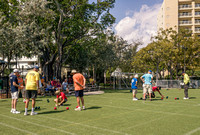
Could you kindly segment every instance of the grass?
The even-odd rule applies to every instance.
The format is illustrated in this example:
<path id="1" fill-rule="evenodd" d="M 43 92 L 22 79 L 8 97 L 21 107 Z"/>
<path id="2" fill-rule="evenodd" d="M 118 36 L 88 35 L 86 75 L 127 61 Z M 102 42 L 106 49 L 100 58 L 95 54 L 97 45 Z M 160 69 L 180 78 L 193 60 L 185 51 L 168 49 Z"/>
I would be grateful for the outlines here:
<path id="1" fill-rule="evenodd" d="M 200 135 L 200 89 L 190 89 L 189 92 L 190 100 L 183 100 L 184 93 L 183 90 L 173 89 L 170 90 L 162 90 L 163 95 L 169 96 L 169 99 L 162 100 L 157 92 L 156 97 L 152 102 L 139 100 L 140 101 L 132 101 L 132 94 L 127 90 L 107 90 L 103 95 L 92 95 L 84 96 L 85 100 L 86 110 L 79 112 L 73 110 L 77 106 L 75 97 L 73 96 L 68 97 L 69 101 L 67 103 L 56 110 L 53 109 L 55 104 L 53 101 L 54 97 L 38 97 L 37 100 L 36 106 L 40 106 L 41 110 L 35 110 L 40 114 L 33 116 L 24 116 L 24 104 L 20 98 L 16 108 L 22 113 L 20 114 L 14 114 L 10 113 L 10 99 L 0 99 L 0 135 L 24 135 L 28 134 L 51 135 L 73 134 L 82 135 L 103 135 L 101 134 L 110 135 L 126 134 L 143 135 L 188 135 L 190 134 L 195 135 Z M 138 98 L 142 97 L 142 91 L 139 89 L 137 96 Z M 174 100 L 175 97 L 179 97 L 179 100 Z M 71 109 L 66 110 L 66 106 Z M 49 98 L 50 103 L 46 102 Z M 30 103 L 29 105 L 29 113 L 30 111 Z"/>

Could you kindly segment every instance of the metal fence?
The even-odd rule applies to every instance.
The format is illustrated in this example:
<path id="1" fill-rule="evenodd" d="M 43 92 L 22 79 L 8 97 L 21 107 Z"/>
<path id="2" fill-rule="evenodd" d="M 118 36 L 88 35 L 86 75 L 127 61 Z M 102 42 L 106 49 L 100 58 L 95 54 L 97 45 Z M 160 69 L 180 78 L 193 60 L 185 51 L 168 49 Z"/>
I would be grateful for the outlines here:
<path id="1" fill-rule="evenodd" d="M 156 83 L 157 86 L 161 86 L 163 88 L 183 88 L 184 83 L 183 82 L 182 80 L 158 80 Z M 200 80 L 190 80 L 190 87 L 188 88 L 198 89 L 200 86 Z"/>
<path id="2" fill-rule="evenodd" d="M 9 88 L 9 77 L 0 77 L 0 99 L 3 98 L 9 98 L 10 97 Z"/>

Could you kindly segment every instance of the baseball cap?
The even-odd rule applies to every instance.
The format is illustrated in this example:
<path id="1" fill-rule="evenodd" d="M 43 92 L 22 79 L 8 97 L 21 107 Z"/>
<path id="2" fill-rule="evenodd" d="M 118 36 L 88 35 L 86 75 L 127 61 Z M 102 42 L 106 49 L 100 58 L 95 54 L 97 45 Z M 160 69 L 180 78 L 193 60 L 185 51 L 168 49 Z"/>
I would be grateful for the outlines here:
<path id="1" fill-rule="evenodd" d="M 78 72 L 76 70 L 72 70 L 71 74 L 76 73 Z"/>
<path id="2" fill-rule="evenodd" d="M 185 73 L 183 70 L 182 74 Z"/>
<path id="3" fill-rule="evenodd" d="M 60 91 L 58 90 L 54 93 L 57 95 L 61 94 L 60 93 Z"/>
<path id="4" fill-rule="evenodd" d="M 149 72 L 152 72 L 152 70 L 149 70 Z"/>
<path id="5" fill-rule="evenodd" d="M 34 67 L 35 69 L 39 69 L 39 66 L 35 65 Z"/>
<path id="6" fill-rule="evenodd" d="M 21 72 L 17 69 L 14 69 L 13 71 L 14 73 L 17 72 Z"/>

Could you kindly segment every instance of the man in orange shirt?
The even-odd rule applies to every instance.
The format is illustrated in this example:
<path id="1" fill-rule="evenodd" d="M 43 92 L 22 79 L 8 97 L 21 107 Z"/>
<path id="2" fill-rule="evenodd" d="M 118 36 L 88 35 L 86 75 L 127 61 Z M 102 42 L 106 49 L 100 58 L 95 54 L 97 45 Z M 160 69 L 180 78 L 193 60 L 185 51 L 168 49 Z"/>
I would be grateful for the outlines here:
<path id="1" fill-rule="evenodd" d="M 21 86 L 24 86 L 24 82 L 23 79 L 20 74 L 21 72 L 19 70 L 19 73 L 17 77 L 18 81 L 18 82 L 21 87 L 17 88 L 19 89 L 19 94 L 21 92 L 23 98 L 23 102 L 27 101 L 25 99 L 25 92 L 24 87 Z"/>
<path id="2" fill-rule="evenodd" d="M 73 75 L 73 80 L 74 84 L 75 94 L 78 106 L 75 110 L 76 111 L 81 111 L 80 102 L 80 100 L 81 98 L 82 106 L 83 111 L 85 108 L 84 104 L 84 100 L 83 95 L 84 97 L 83 91 L 85 88 L 86 79 L 85 78 L 81 73 L 77 73 L 77 72 L 76 70 L 72 70 L 71 74 Z"/>

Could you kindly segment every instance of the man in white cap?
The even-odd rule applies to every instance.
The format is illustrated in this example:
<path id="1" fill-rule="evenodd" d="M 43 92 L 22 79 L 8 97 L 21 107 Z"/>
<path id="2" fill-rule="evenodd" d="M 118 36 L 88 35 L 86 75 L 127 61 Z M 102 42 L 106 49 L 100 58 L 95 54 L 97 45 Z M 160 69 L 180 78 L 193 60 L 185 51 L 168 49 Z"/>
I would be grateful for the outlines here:
<path id="1" fill-rule="evenodd" d="M 77 73 L 77 72 L 76 70 L 72 70 L 71 74 L 73 75 L 73 80 L 74 84 L 75 94 L 78 106 L 75 110 L 76 111 L 81 111 L 80 102 L 80 100 L 81 98 L 82 106 L 83 111 L 85 108 L 84 104 L 84 100 L 83 95 L 84 97 L 83 91 L 85 88 L 86 79 L 85 78 L 81 73 Z"/>
<path id="2" fill-rule="evenodd" d="M 18 69 L 14 69 L 13 72 L 12 76 L 11 74 L 10 77 L 11 91 L 12 100 L 11 103 L 12 106 L 10 107 L 12 107 L 11 112 L 11 113 L 15 114 L 19 114 L 20 112 L 16 110 L 17 101 L 18 97 L 18 89 L 19 87 L 23 88 L 23 86 L 20 86 L 18 82 L 17 76 L 19 75 L 19 70 Z"/>
<path id="3" fill-rule="evenodd" d="M 38 66 L 34 66 L 34 69 L 31 71 L 27 73 L 25 81 L 26 89 L 26 98 L 25 111 L 24 115 L 28 115 L 28 108 L 29 102 L 31 97 L 32 99 L 32 108 L 31 115 L 38 115 L 36 114 L 38 113 L 34 112 L 35 104 L 36 100 L 35 102 L 35 98 L 37 98 L 37 91 L 39 87 L 39 74 L 38 72 L 39 68 Z"/>

